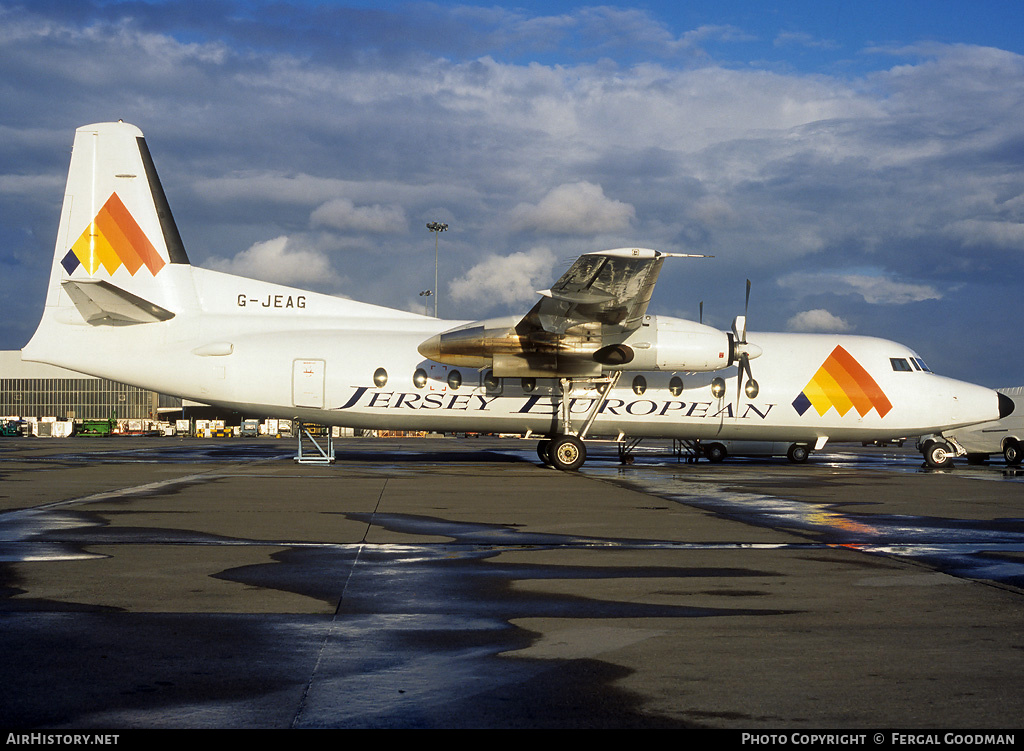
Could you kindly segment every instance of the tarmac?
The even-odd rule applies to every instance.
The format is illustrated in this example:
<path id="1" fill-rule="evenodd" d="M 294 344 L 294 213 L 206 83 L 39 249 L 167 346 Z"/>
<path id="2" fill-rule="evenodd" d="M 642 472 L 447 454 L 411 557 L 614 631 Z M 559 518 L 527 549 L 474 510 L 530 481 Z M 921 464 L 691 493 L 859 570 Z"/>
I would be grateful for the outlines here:
<path id="1" fill-rule="evenodd" d="M 914 450 L 833 446 L 801 466 L 779 459 L 686 463 L 654 443 L 623 466 L 611 445 L 594 444 L 581 472 L 560 472 L 540 465 L 532 442 L 514 439 L 341 439 L 332 465 L 296 464 L 294 442 L 282 439 L 74 438 L 0 440 L 0 726 L 10 729 L 221 728 L 725 728 L 757 731 L 819 729 L 1003 729 L 1024 727 L 1024 475 L 999 463 L 926 471 Z"/>

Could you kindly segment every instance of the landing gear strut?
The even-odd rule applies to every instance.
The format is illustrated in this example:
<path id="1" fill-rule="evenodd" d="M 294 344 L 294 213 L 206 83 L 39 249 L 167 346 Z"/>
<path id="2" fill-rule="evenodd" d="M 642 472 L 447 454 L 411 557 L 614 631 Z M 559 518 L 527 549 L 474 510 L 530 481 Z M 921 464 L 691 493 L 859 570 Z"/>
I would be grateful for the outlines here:
<path id="1" fill-rule="evenodd" d="M 540 441 L 537 448 L 538 456 L 544 463 L 561 470 L 576 470 L 586 461 L 586 448 L 584 442 L 587 433 L 621 375 L 620 370 L 609 375 L 598 378 L 560 378 L 561 394 L 559 413 L 559 434 Z M 584 419 L 582 426 L 578 432 L 573 429 L 571 411 L 571 392 L 575 382 L 597 383 L 598 387 L 598 395 L 594 400 Z"/>

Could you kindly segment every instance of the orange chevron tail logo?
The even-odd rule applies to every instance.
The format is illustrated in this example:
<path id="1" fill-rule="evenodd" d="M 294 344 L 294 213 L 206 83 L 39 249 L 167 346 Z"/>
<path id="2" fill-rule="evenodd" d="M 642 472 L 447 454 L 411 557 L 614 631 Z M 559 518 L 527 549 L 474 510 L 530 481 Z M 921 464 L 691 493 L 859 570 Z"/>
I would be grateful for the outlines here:
<path id="1" fill-rule="evenodd" d="M 69 275 L 81 265 L 92 276 L 102 267 L 111 275 L 123 265 L 132 276 L 144 265 L 155 276 L 166 263 L 116 193 L 112 193 L 93 220 L 85 229 L 62 260 L 62 265 Z"/>
<path id="2" fill-rule="evenodd" d="M 853 407 L 862 418 L 874 407 L 882 418 L 891 410 L 892 404 L 874 379 L 841 345 L 836 347 L 794 401 L 792 406 L 802 416 L 812 405 L 821 417 L 833 406 L 842 417 Z"/>

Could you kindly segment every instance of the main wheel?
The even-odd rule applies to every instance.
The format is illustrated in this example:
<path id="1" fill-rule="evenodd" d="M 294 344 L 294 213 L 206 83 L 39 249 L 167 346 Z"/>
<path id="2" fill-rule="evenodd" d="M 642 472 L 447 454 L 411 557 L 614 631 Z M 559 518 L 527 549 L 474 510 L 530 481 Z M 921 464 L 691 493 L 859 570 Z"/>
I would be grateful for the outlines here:
<path id="1" fill-rule="evenodd" d="M 794 463 L 801 463 L 806 462 L 809 456 L 809 449 L 807 445 L 799 444 L 792 444 L 787 451 L 787 458 Z"/>
<path id="2" fill-rule="evenodd" d="M 704 453 L 706 458 L 713 463 L 718 463 L 723 461 L 726 457 L 727 451 L 724 445 L 717 443 L 711 443 L 704 447 Z"/>
<path id="3" fill-rule="evenodd" d="M 1007 464 L 1013 466 L 1019 466 L 1024 458 L 1024 454 L 1020 443 L 1011 440 L 1007 442 L 1003 450 L 1004 458 Z"/>
<path id="4" fill-rule="evenodd" d="M 537 448 L 537 453 L 540 460 L 546 465 L 550 465 L 551 461 L 549 452 L 551 440 L 546 439 L 538 441 Z"/>
<path id="5" fill-rule="evenodd" d="M 561 470 L 575 470 L 582 466 L 586 458 L 586 449 L 584 443 L 575 436 L 567 435 L 561 435 L 551 440 L 549 447 L 549 459 L 551 466 Z"/>
<path id="6" fill-rule="evenodd" d="M 933 468 L 943 468 L 951 466 L 954 453 L 950 446 L 944 442 L 940 441 L 929 441 L 923 452 L 925 461 L 927 465 Z"/>

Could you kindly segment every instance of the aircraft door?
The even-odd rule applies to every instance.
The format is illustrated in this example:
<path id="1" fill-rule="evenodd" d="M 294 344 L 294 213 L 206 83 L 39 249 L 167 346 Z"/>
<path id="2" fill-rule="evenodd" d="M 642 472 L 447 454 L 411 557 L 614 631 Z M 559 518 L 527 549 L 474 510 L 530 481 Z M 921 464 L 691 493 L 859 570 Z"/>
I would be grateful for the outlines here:
<path id="1" fill-rule="evenodd" d="M 314 359 L 298 359 L 293 361 L 293 380 L 292 384 L 293 406 L 298 407 L 306 407 L 322 409 L 324 405 L 325 379 L 325 361 Z"/>

